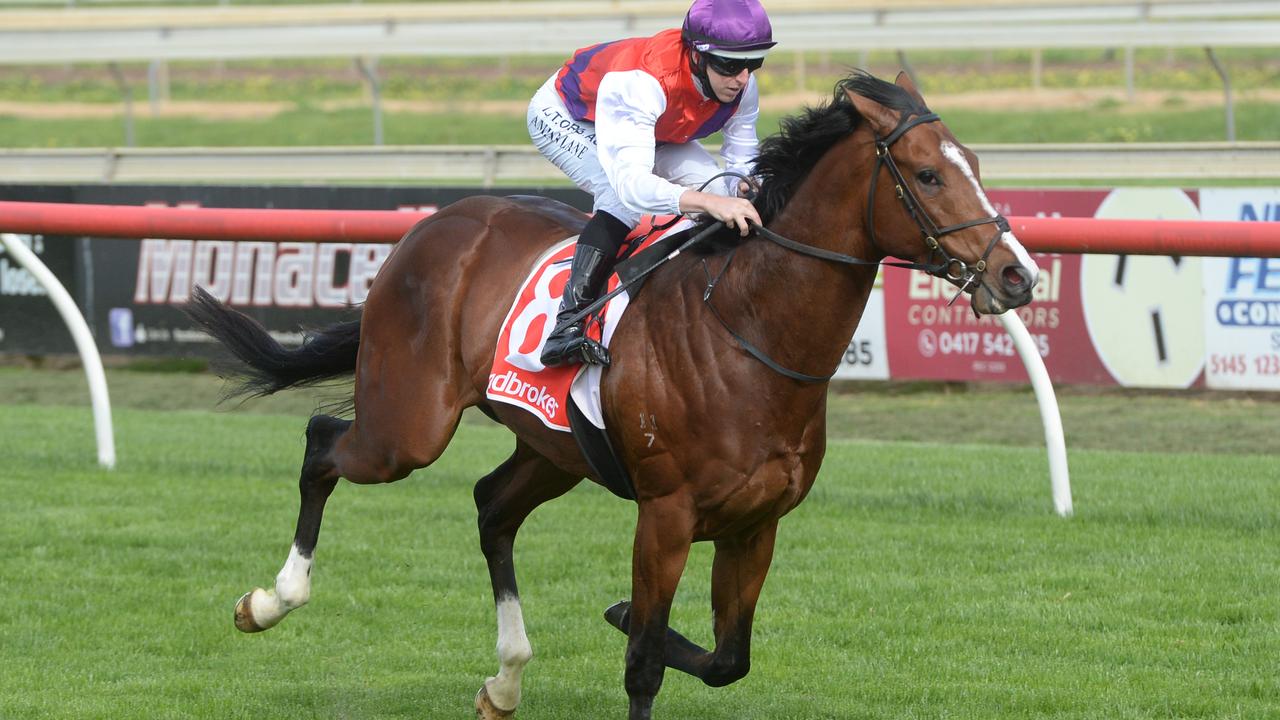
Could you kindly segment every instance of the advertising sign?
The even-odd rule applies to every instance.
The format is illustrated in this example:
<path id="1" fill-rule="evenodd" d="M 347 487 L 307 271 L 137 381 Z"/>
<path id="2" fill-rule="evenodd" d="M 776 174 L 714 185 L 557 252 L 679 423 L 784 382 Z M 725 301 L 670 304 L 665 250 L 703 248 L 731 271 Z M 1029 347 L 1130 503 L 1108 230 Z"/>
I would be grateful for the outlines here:
<path id="1" fill-rule="evenodd" d="M 835 379 L 858 380 L 889 380 L 889 372 L 885 328 L 884 293 L 882 286 L 884 272 L 880 271 L 858 326 L 835 373 Z"/>
<path id="2" fill-rule="evenodd" d="M 0 244 L 0 352 L 28 354 L 61 353 L 75 352 L 75 344 L 46 290 L 33 275 L 5 252 L 4 246 Z M 41 235 L 16 234 L 4 233 L 6 242 L 20 242 L 30 249 L 74 296 L 75 280 L 75 242 L 68 238 L 47 238 Z"/>
<path id="3" fill-rule="evenodd" d="M 918 272 L 890 268 L 885 272 L 885 302 L 890 375 L 896 379 L 988 380 L 1022 382 L 1028 380 L 1024 366 L 999 320 L 988 316 L 976 317 L 965 296 L 954 300 L 957 289 L 946 281 Z M 1079 301 L 1080 257 L 1033 253 L 1041 274 L 1030 305 L 1016 310 L 1038 347 L 1053 380 L 1061 382 L 1110 383 L 1110 376 L 1091 349 Z M 990 192 L 990 197 L 1000 214 L 1013 215 L 1091 217 L 1107 196 L 1107 191 L 1051 191 L 1011 190 Z"/>
<path id="4" fill-rule="evenodd" d="M 1186 387 L 1200 376 L 1203 354 L 1202 330 L 1194 321 L 1200 298 L 1200 259 L 1093 255 L 1085 256 L 1033 253 L 1041 274 L 1030 305 L 1016 310 L 1037 346 L 1053 382 L 1158 387 Z M 896 378 L 1026 382 L 1026 369 L 997 318 L 975 316 L 964 297 L 955 299 L 956 289 L 945 281 L 917 272 L 893 270 L 884 275 L 890 376 Z M 989 194 L 998 211 L 1006 215 L 1082 217 L 1186 218 L 1199 216 L 1193 197 L 1178 189 L 1121 189 L 1113 190 L 1001 190 Z"/>
<path id="5" fill-rule="evenodd" d="M 1212 388 L 1280 390 L 1280 258 L 1205 258 L 1203 262 L 1204 301 L 1203 316 L 1206 351 L 1206 384 Z M 1201 208 L 1205 219 L 1231 221 L 1280 222 L 1280 189 L 1207 189 L 1201 191 Z"/>
<path id="6" fill-rule="evenodd" d="M 1124 386 L 1182 388 L 1190 386 L 1200 377 L 1204 360 L 1203 325 L 1198 321 L 1202 299 L 1201 259 L 1195 257 L 1084 255 L 1081 261 L 1081 301 L 1092 347 L 1116 382 Z M 1199 219 L 1200 212 L 1191 196 L 1181 190 L 1170 188 L 1124 188 L 1111 191 L 1093 216 L 1100 218 L 1190 220 Z"/>
<path id="7" fill-rule="evenodd" d="M 1015 311 L 1028 329 L 1054 382 L 1174 388 L 1204 384 L 1212 388 L 1280 390 L 1280 259 L 1033 254 L 1041 275 L 1031 304 Z M 302 342 L 300 328 L 326 325 L 352 316 L 392 246 L 380 243 L 336 243 L 197 241 L 167 238 L 132 240 L 17 237 L 36 251 L 78 302 L 104 353 L 173 356 L 215 354 L 213 343 L 180 312 L 197 284 L 260 322 L 285 345 Z M 881 272 L 836 378 L 1026 382 L 1026 369 L 998 319 L 976 316 L 951 284 L 919 272 L 888 268 Z M 465 188 L 150 186 L 28 186 L 0 185 L 0 199 L 142 205 L 433 210 L 477 191 Z M 1270 188 L 1185 190 L 1170 188 L 1123 188 L 1112 190 L 995 190 L 989 195 L 998 212 L 1007 215 L 1280 222 L 1280 190 Z M 61 319 L 35 279 L 0 252 L 0 353 L 74 353 L 74 345 Z M 503 190 L 507 192 L 544 195 L 585 209 L 589 196 L 572 188 Z"/>
<path id="8" fill-rule="evenodd" d="M 197 285 L 263 324 L 271 335 L 284 344 L 298 344 L 304 339 L 300 328 L 322 326 L 352 317 L 393 246 L 389 243 L 338 243 L 199 241 L 165 238 L 128 239 L 64 238 L 42 244 L 37 235 L 37 250 L 76 298 L 104 354 L 162 356 L 211 355 L 217 352 L 212 340 L 187 319 L 181 308 Z M 47 186 L 0 186 L 2 199 L 126 205 L 157 205 L 198 207 L 399 210 L 426 213 L 479 191 L 459 188 L 160 186 L 104 185 L 57 188 L 56 197 Z M 74 352 L 74 345 L 48 298 L 25 295 L 43 291 L 0 254 L 0 329 L 9 339 L 0 336 L 0 352 Z M 574 188 L 553 190 L 511 189 L 506 193 L 540 194 L 571 203 L 589 204 L 589 197 Z"/>

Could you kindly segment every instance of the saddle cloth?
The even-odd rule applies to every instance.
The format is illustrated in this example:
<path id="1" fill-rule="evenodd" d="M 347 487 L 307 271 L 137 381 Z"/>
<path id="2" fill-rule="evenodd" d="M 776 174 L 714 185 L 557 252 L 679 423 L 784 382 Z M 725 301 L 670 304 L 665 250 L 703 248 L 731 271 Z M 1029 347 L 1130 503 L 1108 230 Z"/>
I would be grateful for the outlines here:
<path id="1" fill-rule="evenodd" d="M 576 235 L 556 244 L 538 258 L 520 288 L 500 330 L 486 392 L 487 399 L 518 406 L 534 414 L 549 428 L 570 433 L 567 405 L 571 398 L 585 417 L 598 428 L 604 429 L 599 390 L 603 369 L 595 365 L 569 365 L 551 368 L 544 367 L 540 360 L 542 348 L 554 328 L 556 315 L 570 274 L 570 266 L 577 240 Z M 607 347 L 619 320 L 629 303 L 629 295 L 624 291 L 609 301 L 601 311 L 601 322 L 589 321 L 586 334 Z M 668 229 L 650 234 L 632 254 L 641 252 L 660 237 L 686 228 L 692 223 L 684 219 Z M 640 237 L 666 218 L 657 217 L 643 222 L 628 238 Z M 621 283 L 615 273 L 606 284 L 606 291 L 612 291 Z"/>

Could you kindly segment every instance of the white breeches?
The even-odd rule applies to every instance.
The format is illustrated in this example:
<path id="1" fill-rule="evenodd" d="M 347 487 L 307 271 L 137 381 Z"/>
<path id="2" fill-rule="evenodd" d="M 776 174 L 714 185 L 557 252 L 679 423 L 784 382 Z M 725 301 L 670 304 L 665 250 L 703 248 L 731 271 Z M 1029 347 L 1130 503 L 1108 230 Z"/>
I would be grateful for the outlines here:
<path id="1" fill-rule="evenodd" d="M 536 93 L 530 103 L 527 115 L 528 130 L 535 146 L 549 160 L 564 172 L 576 185 L 594 197 L 593 211 L 604 210 L 630 226 L 635 226 L 643 214 L 625 206 L 614 191 L 598 159 L 594 123 L 574 120 L 556 91 L 554 74 Z M 654 174 L 676 184 L 696 189 L 721 170 L 713 157 L 697 141 L 680 144 L 663 144 L 656 148 Z M 704 190 L 724 195 L 726 183 L 716 181 Z"/>

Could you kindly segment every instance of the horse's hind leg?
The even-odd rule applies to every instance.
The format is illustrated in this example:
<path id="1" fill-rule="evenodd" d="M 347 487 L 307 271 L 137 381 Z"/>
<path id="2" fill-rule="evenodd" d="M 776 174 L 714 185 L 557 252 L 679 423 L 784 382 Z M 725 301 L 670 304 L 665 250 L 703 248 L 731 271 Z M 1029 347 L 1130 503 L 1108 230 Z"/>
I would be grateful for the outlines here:
<path id="1" fill-rule="evenodd" d="M 276 578 L 275 587 L 271 590 L 256 588 L 242 597 L 235 607 L 235 626 L 243 632 L 258 632 L 274 626 L 288 613 L 306 603 L 310 595 L 310 572 L 325 504 L 339 477 L 331 457 L 331 450 L 337 437 L 344 433 L 351 422 L 327 416 L 315 416 L 309 422 L 306 433 L 307 444 L 299 484 L 301 500 L 295 535 L 288 559 Z"/>
<path id="2" fill-rule="evenodd" d="M 566 493 L 580 481 L 579 477 L 565 473 L 523 444 L 519 444 L 514 454 L 498 468 L 477 483 L 474 493 L 477 506 L 481 548 L 486 558 L 493 588 L 498 628 L 497 652 L 500 664 L 498 674 L 486 680 L 476 699 L 477 717 L 486 720 L 511 717 L 520 700 L 522 671 L 532 656 L 532 649 L 526 636 L 513 561 L 513 547 L 516 534 L 522 523 L 537 506 Z"/>
<path id="3" fill-rule="evenodd" d="M 300 478 L 301 504 L 294 545 L 272 591 L 254 589 L 236 605 L 237 628 L 250 632 L 269 628 L 309 599 L 311 563 L 325 504 L 339 477 L 358 484 L 388 483 L 404 478 L 414 470 L 431 464 L 444 452 L 458 424 L 463 408 L 474 401 L 475 390 L 469 387 L 448 339 L 456 335 L 440 317 L 424 320 L 415 312 L 422 311 L 424 299 L 375 293 L 372 289 L 364 310 L 354 393 L 356 420 L 347 421 L 325 416 L 314 417 L 307 427 L 307 446 Z M 405 341 L 405 328 L 438 329 L 439 343 L 414 343 Z M 383 285 L 395 289 L 406 284 Z"/>

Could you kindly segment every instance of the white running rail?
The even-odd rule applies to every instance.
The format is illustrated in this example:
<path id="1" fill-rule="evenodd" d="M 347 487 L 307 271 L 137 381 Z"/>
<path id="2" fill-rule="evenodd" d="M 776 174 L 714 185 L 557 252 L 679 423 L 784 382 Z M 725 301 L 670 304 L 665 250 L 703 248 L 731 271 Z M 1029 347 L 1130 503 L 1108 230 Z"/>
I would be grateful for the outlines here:
<path id="1" fill-rule="evenodd" d="M 1064 433 L 1055 393 L 1038 347 L 1016 312 L 1008 311 L 999 316 L 1006 331 L 1011 337 L 1028 373 L 1039 406 L 1047 448 L 1053 504 L 1059 516 L 1068 517 L 1073 514 L 1073 510 Z"/>
<path id="2" fill-rule="evenodd" d="M 0 245 L 45 288 L 71 333 L 82 361 L 89 385 L 95 428 L 99 465 L 106 469 L 114 469 L 116 462 L 116 456 L 111 411 L 105 375 L 100 356 L 90 329 L 72 298 L 56 277 L 30 248 L 16 234 L 0 233 Z"/>

